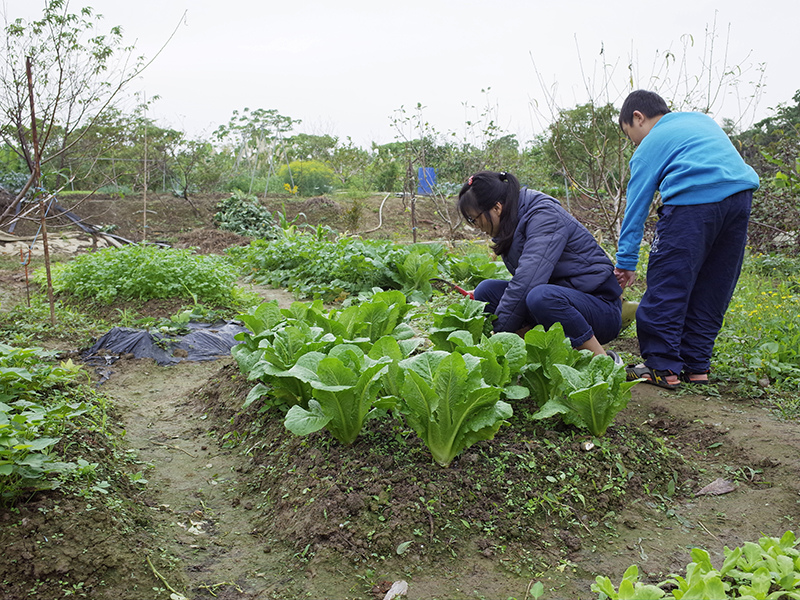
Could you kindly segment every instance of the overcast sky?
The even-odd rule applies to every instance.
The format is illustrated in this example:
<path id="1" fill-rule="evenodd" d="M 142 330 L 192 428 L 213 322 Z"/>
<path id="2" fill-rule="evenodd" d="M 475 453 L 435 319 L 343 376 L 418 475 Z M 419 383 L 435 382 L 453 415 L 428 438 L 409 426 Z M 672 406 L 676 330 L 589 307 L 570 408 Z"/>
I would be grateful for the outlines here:
<path id="1" fill-rule="evenodd" d="M 633 87 L 649 87 L 668 97 L 678 94 L 679 64 L 685 56 L 689 76 L 701 75 L 703 58 L 717 72 L 725 65 L 742 68 L 740 90 L 725 89 L 711 112 L 716 119 L 744 117 L 746 125 L 769 114 L 769 108 L 788 101 L 800 87 L 800 34 L 800 2 L 790 0 L 753 2 L 742 0 L 603 1 L 469 0 L 216 0 L 70 0 L 72 12 L 87 4 L 103 15 L 105 26 L 122 25 L 126 41 L 136 45 L 137 53 L 152 58 L 175 32 L 155 62 L 128 89 L 148 97 L 161 96 L 148 116 L 161 124 L 201 137 L 227 122 L 235 109 L 272 109 L 302 122 L 295 132 L 351 137 L 358 146 L 395 141 L 391 120 L 403 106 L 410 115 L 419 102 L 430 126 L 440 133 L 455 132 L 460 139 L 470 138 L 464 123 L 477 120 L 486 107 L 497 125 L 525 142 L 541 131 L 548 118 L 550 98 L 563 108 L 587 101 L 586 81 L 590 81 L 593 95 L 602 98 L 603 64 L 614 66 L 607 97 L 618 107 L 630 84 L 629 63 L 635 66 Z M 0 0 L 6 19 L 39 18 L 44 0 Z M 766 69 L 756 111 L 746 110 L 761 64 Z M 658 68 L 668 50 L 678 61 L 667 73 Z M 717 22 L 713 56 L 709 56 L 707 32 Z M 657 85 L 648 79 L 656 71 L 661 75 Z M 695 42 L 685 53 L 682 44 Z"/>

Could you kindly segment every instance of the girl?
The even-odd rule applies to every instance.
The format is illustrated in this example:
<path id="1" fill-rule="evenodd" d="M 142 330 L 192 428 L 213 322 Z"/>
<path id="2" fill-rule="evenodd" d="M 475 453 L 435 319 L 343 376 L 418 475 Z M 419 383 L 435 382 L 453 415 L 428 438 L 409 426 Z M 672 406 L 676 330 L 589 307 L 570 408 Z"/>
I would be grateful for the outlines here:
<path id="1" fill-rule="evenodd" d="M 485 280 L 478 285 L 474 292 L 476 300 L 487 302 L 486 310 L 496 315 L 494 330 L 521 333 L 539 323 L 547 328 L 559 321 L 575 349 L 589 349 L 596 354 L 607 354 L 601 346 L 617 337 L 621 326 L 621 288 L 614 274 L 614 266 L 588 230 L 562 208 L 557 200 L 538 191 L 520 187 L 518 180 L 511 173 L 483 171 L 470 177 L 459 193 L 458 209 L 467 222 L 492 237 L 494 253 L 502 257 L 512 276 L 511 281 Z M 612 352 L 607 352 L 620 362 Z"/>

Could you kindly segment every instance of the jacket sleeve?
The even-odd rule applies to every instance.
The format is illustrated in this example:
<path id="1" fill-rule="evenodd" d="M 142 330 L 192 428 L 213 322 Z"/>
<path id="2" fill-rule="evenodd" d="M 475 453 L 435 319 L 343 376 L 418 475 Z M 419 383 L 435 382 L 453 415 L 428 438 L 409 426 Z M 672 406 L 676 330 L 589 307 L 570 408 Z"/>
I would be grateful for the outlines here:
<path id="1" fill-rule="evenodd" d="M 658 184 L 654 171 L 645 161 L 634 158 L 631 162 L 631 176 L 627 187 L 626 198 L 626 208 L 620 232 L 616 257 L 616 266 L 621 269 L 630 270 L 636 270 L 639 256 L 639 250 L 643 236 L 644 227 Z"/>
<path id="2" fill-rule="evenodd" d="M 513 332 L 518 330 L 527 320 L 526 296 L 531 289 L 539 285 L 548 283 L 567 243 L 568 228 L 555 209 L 545 206 L 533 210 L 522 231 L 517 231 L 516 236 L 524 236 L 524 242 L 516 270 L 497 308 L 497 318 L 494 324 L 494 330 Z"/>

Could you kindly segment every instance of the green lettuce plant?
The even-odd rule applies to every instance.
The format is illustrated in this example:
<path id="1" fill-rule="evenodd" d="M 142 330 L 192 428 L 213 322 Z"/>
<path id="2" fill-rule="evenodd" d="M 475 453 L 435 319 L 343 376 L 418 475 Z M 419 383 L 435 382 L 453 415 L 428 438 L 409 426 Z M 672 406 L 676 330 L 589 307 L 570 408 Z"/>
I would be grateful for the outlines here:
<path id="1" fill-rule="evenodd" d="M 397 279 L 401 286 L 402 291 L 407 294 L 412 301 L 423 302 L 430 298 L 432 292 L 432 288 L 430 280 L 439 275 L 439 268 L 437 260 L 431 253 L 419 250 L 415 250 L 408 254 L 401 262 L 397 262 Z"/>
<path id="2" fill-rule="evenodd" d="M 357 345 L 343 344 L 334 347 L 328 356 L 321 358 L 314 373 L 307 373 L 307 383 L 311 386 L 313 398 L 309 400 L 307 409 L 297 405 L 291 407 L 285 416 L 285 427 L 297 435 L 307 435 L 325 427 L 341 444 L 349 445 L 356 439 L 366 420 L 379 414 L 383 407 L 374 405 L 381 385 L 380 379 L 391 359 L 387 356 L 375 361 L 365 354 Z"/>
<path id="3" fill-rule="evenodd" d="M 740 548 L 731 550 L 726 547 L 724 551 L 725 560 L 720 575 L 726 575 L 738 584 L 738 593 L 743 597 L 765 598 L 769 600 L 773 598 L 783 598 L 800 599 L 800 552 L 797 548 L 798 542 L 793 531 L 787 531 L 781 538 L 771 537 L 762 537 L 757 543 L 747 542 Z"/>
<path id="4" fill-rule="evenodd" d="M 471 355 L 431 350 L 404 360 L 399 363 L 404 372 L 400 409 L 409 424 L 426 444 L 436 462 L 446 468 L 458 454 L 478 441 L 492 439 L 501 425 L 513 414 L 511 406 L 500 400 L 501 388 L 487 384 L 482 378 L 481 359 Z"/>
<path id="5" fill-rule="evenodd" d="M 368 341 L 369 345 L 388 334 L 398 339 L 408 339 L 413 337 L 414 333 L 410 326 L 403 320 L 412 307 L 407 301 L 405 293 L 395 290 L 376 292 L 368 301 L 346 308 L 340 311 L 332 311 L 329 320 L 342 326 L 341 330 L 331 330 L 346 340 Z"/>
<path id="6" fill-rule="evenodd" d="M 472 339 L 471 345 L 477 345 L 480 341 L 481 337 L 491 331 L 490 322 L 492 317 L 484 312 L 485 303 L 473 300 L 465 297 L 458 302 L 449 305 L 443 310 L 433 312 L 433 325 L 429 330 L 429 337 L 435 349 L 452 352 L 459 345 L 463 345 L 463 341 L 455 342 L 449 339 L 450 335 L 458 331 L 468 331 Z"/>
<path id="7" fill-rule="evenodd" d="M 572 348 L 570 341 L 565 335 L 561 323 L 555 323 L 546 332 L 543 326 L 539 325 L 526 332 L 524 339 L 527 356 L 524 364 L 521 368 L 521 384 L 528 388 L 532 397 L 540 408 L 544 406 L 551 400 L 559 398 L 562 394 L 564 389 L 563 376 L 555 365 L 559 364 L 571 366 L 578 368 L 589 363 L 592 355 L 590 351 L 579 351 Z"/>
<path id="8" fill-rule="evenodd" d="M 238 319 L 249 329 L 251 333 L 239 338 L 246 343 L 262 333 L 271 329 L 285 319 L 278 305 L 277 301 L 273 300 L 274 301 L 264 302 L 256 306 L 246 313 L 239 314 Z"/>
<path id="9" fill-rule="evenodd" d="M 797 541 L 792 531 L 787 531 L 781 538 L 762 537 L 758 543 L 746 542 L 743 546 L 732 549 L 725 547 L 723 564 L 718 570 L 714 567 L 706 550 L 695 548 L 690 553 L 692 560 L 686 567 L 685 576 L 674 574 L 656 585 L 641 583 L 638 568 L 634 565 L 627 569 L 617 589 L 607 576 L 598 576 L 590 588 L 603 600 L 654 600 L 662 598 L 678 600 L 692 600 L 700 598 L 711 600 L 737 599 L 744 600 L 767 600 L 800 599 L 800 552 L 796 549 Z"/>
<path id="10" fill-rule="evenodd" d="M 644 584 L 639 581 L 639 571 L 637 565 L 632 565 L 625 572 L 617 589 L 608 577 L 604 576 L 600 576 L 596 577 L 596 583 L 591 585 L 591 590 L 599 594 L 601 599 L 620 600 L 657 600 L 665 596 L 665 592 L 659 587 L 654 585 Z"/>
<path id="11" fill-rule="evenodd" d="M 402 392 L 402 385 L 404 378 L 404 372 L 399 363 L 410 356 L 418 347 L 422 340 L 417 338 L 398 340 L 390 336 L 383 336 L 373 345 L 369 352 L 370 358 L 377 360 L 387 356 L 391 362 L 387 363 L 387 369 L 381 376 L 382 389 L 380 393 L 384 400 L 393 404 L 399 403 Z"/>
<path id="12" fill-rule="evenodd" d="M 259 346 L 260 354 L 257 360 L 240 363 L 240 369 L 245 363 L 250 367 L 246 373 L 248 380 L 260 382 L 248 394 L 243 409 L 264 395 L 269 394 L 276 405 L 291 406 L 298 403 L 305 406 L 311 396 L 311 390 L 306 378 L 306 371 L 313 372 L 321 358 L 334 343 L 336 339 L 331 333 L 325 333 L 320 327 L 312 327 L 298 320 L 293 325 L 276 329 L 271 337 L 262 338 Z M 238 359 L 243 353 L 236 351 L 233 356 Z"/>
<path id="13" fill-rule="evenodd" d="M 534 415 L 534 419 L 543 419 L 558 414 L 570 413 L 570 422 L 587 429 L 594 435 L 602 437 L 618 412 L 626 407 L 631 397 L 630 388 L 637 384 L 637 381 L 626 381 L 625 369 L 621 365 L 616 365 L 611 357 L 604 355 L 597 355 L 592 358 L 590 363 L 581 369 L 566 365 L 556 364 L 555 368 L 561 373 L 566 394 L 553 397 Z"/>
<path id="14" fill-rule="evenodd" d="M 501 388 L 503 397 L 507 399 L 521 399 L 529 396 L 529 390 L 523 386 L 516 385 L 521 370 L 526 360 L 526 352 L 525 343 L 519 335 L 513 333 L 501 332 L 488 337 L 482 336 L 478 345 L 471 345 L 473 341 L 472 336 L 468 331 L 458 330 L 448 335 L 448 341 L 453 344 L 455 352 L 472 355 L 481 359 L 481 373 L 485 383 Z"/>
<path id="15" fill-rule="evenodd" d="M 347 344 L 358 345 L 364 353 L 369 352 L 375 342 L 388 335 L 402 342 L 406 357 L 420 343 L 410 326 L 403 320 L 411 307 L 401 291 L 387 291 L 373 294 L 368 300 L 341 310 L 332 310 L 326 314 L 320 300 L 310 303 L 295 302 L 289 309 L 278 309 L 277 303 L 264 303 L 240 318 L 252 330 L 236 335 L 242 343 L 231 349 L 240 369 L 251 381 L 259 381 L 247 396 L 244 407 L 265 396 L 270 395 L 272 404 L 287 407 L 297 404 L 306 409 L 312 396 L 312 387 L 307 371 L 316 369 L 320 360 L 333 348 Z"/>
<path id="16" fill-rule="evenodd" d="M 469 288 L 473 288 L 486 279 L 510 279 L 511 276 L 502 260 L 492 259 L 487 252 L 471 252 L 462 256 L 451 255 L 447 258 L 446 264 L 454 281 L 463 284 Z"/>

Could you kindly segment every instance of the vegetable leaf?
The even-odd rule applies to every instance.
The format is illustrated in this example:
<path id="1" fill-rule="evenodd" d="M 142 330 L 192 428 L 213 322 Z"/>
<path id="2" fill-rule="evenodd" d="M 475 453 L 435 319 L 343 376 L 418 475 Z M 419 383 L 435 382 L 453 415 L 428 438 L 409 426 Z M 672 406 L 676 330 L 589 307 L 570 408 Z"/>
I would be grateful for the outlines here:
<path id="1" fill-rule="evenodd" d="M 294 407 L 288 412 L 285 421 L 286 427 L 300 436 L 326 427 L 334 438 L 347 446 L 355 440 L 363 426 L 364 421 L 370 417 L 380 384 L 379 380 L 392 360 L 387 356 L 375 361 L 366 356 L 356 345 L 342 345 L 335 348 L 335 352 L 321 359 L 317 365 L 315 378 L 309 377 L 308 382 L 311 386 L 314 399 L 309 401 L 308 408 Z"/>
<path id="2" fill-rule="evenodd" d="M 599 355 L 594 357 L 588 365 L 580 370 L 570 366 L 558 364 L 554 366 L 562 375 L 567 395 L 550 399 L 534 417 L 540 419 L 559 413 L 569 413 L 576 417 L 575 424 L 587 428 L 595 436 L 603 436 L 618 412 L 624 409 L 630 399 L 630 388 L 638 382 L 628 382 L 623 367 L 614 364 L 612 357 Z"/>
<path id="3" fill-rule="evenodd" d="M 513 414 L 511 406 L 499 400 L 501 388 L 485 384 L 481 376 L 480 359 L 469 355 L 439 351 L 430 351 L 403 361 L 399 364 L 405 371 L 401 407 L 409 424 L 428 446 L 436 462 L 443 466 L 448 466 L 455 456 L 478 441 L 492 439 L 503 422 Z"/>
<path id="4" fill-rule="evenodd" d="M 527 353 L 525 363 L 521 368 L 521 383 L 530 390 L 532 398 L 536 401 L 540 408 L 545 406 L 548 401 L 560 397 L 564 388 L 563 377 L 560 371 L 554 367 L 558 364 L 573 366 L 577 368 L 589 362 L 590 352 L 583 353 L 572 348 L 570 341 L 565 335 L 561 323 L 555 323 L 546 332 L 541 324 L 528 331 L 525 336 L 525 345 Z"/>

